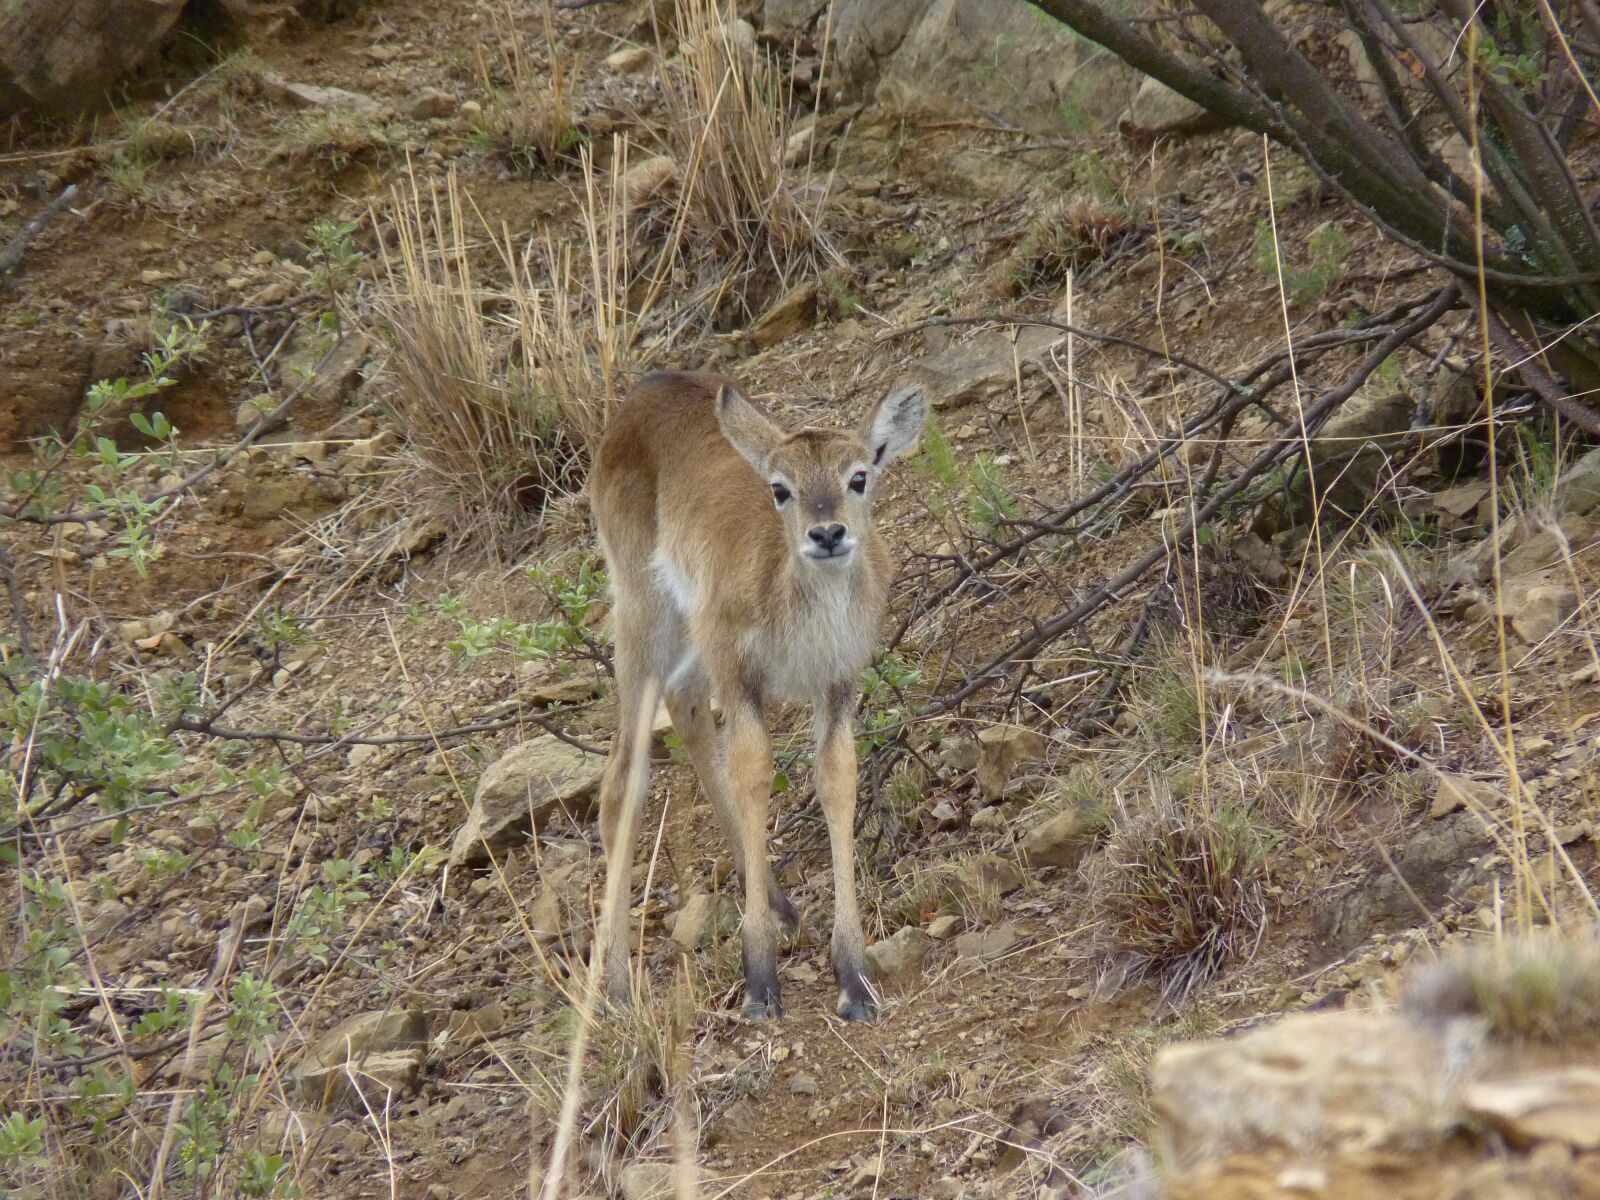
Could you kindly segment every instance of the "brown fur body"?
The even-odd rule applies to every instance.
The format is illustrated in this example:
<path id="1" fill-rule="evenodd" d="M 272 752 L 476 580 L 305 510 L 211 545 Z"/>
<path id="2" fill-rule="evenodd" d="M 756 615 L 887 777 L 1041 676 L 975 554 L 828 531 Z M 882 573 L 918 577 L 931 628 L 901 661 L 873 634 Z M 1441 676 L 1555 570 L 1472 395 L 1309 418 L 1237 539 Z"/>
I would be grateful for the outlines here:
<path id="1" fill-rule="evenodd" d="M 857 683 L 875 645 L 891 571 L 888 551 L 870 521 L 870 484 L 884 465 L 914 441 L 923 412 L 920 394 L 900 393 L 881 404 L 862 434 L 810 429 L 786 434 L 744 399 L 732 381 L 710 374 L 658 373 L 642 379 L 613 418 L 601 442 L 589 491 L 613 590 L 619 733 L 602 786 L 601 819 L 609 874 L 630 872 L 645 774 L 629 768 L 647 749 L 639 739 L 660 694 L 731 844 L 746 891 L 742 932 L 750 1015 L 781 1014 L 776 968 L 776 920 L 794 924 L 796 913 L 773 879 L 766 857 L 767 815 L 773 763 L 763 707 L 770 701 L 806 702 L 815 710 L 818 794 L 830 832 L 837 894 L 832 951 L 843 1016 L 864 1019 L 872 1010 L 855 889 L 853 843 L 856 768 L 851 720 Z M 609 922 L 605 964 L 608 991 L 618 1000 L 629 993 L 625 911 Z M 726 729 L 720 735 L 710 714 L 713 693 L 726 711 Z"/>

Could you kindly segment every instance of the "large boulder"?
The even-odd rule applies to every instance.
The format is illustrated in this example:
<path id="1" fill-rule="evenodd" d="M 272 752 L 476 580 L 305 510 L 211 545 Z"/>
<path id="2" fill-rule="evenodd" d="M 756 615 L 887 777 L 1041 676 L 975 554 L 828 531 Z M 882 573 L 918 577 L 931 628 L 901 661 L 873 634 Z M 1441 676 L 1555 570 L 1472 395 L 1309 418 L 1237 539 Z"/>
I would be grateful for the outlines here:
<path id="1" fill-rule="evenodd" d="M 1067 26 L 1021 0 L 835 0 L 831 6 L 818 0 L 766 0 L 761 16 L 764 30 L 781 36 L 830 31 L 834 66 L 846 94 L 875 98 L 891 108 L 928 115 L 998 118 L 1018 127 L 1045 135 L 1112 122 L 1126 106 L 1137 84 L 1138 74 L 1096 45 L 1076 36 Z"/>
<path id="2" fill-rule="evenodd" d="M 1455 1120 L 1450 1103 L 1461 1081 L 1459 1064 L 1475 1056 L 1481 1031 L 1474 1021 L 1432 1024 L 1367 1012 L 1301 1014 L 1234 1038 L 1176 1044 L 1160 1051 L 1151 1068 L 1152 1107 L 1160 1123 L 1160 1141 L 1167 1160 L 1183 1166 L 1268 1147 L 1306 1154 L 1416 1150 L 1442 1140 Z"/>
<path id="3" fill-rule="evenodd" d="M 1128 109 L 1118 122 L 1124 134 L 1137 138 L 1171 137 L 1202 132 L 1220 127 L 1225 123 L 1217 115 L 1153 78 L 1145 78 L 1139 86 Z"/>
<path id="4" fill-rule="evenodd" d="M 183 10 L 185 0 L 11 0 L 0 6 L 0 120 L 28 112 L 47 117 L 71 117 L 104 105 L 115 85 L 152 55 L 164 43 Z"/>
<path id="5" fill-rule="evenodd" d="M 559 809 L 582 817 L 594 806 L 605 765 L 604 757 L 582 751 L 550 735 L 542 735 L 516 745 L 483 773 L 479 780 L 467 820 L 456 833 L 449 860 L 451 867 L 476 864 L 522 839 L 531 828 L 541 824 Z"/>

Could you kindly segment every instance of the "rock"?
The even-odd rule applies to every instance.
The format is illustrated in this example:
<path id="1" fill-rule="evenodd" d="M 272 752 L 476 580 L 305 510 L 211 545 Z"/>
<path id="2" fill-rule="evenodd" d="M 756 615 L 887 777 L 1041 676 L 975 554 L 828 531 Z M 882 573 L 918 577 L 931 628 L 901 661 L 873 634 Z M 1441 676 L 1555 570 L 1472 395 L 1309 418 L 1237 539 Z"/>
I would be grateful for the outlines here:
<path id="1" fill-rule="evenodd" d="M 794 167 L 799 166 L 811 158 L 816 142 L 817 126 L 814 120 L 808 118 L 805 122 L 796 127 L 787 139 L 783 156 L 784 166 Z"/>
<path id="2" fill-rule="evenodd" d="M 370 743 L 360 743 L 350 747 L 347 753 L 347 765 L 353 769 L 359 769 L 381 757 L 384 748 Z"/>
<path id="3" fill-rule="evenodd" d="M 981 730 L 977 736 L 978 747 L 977 782 L 980 796 L 991 801 L 999 800 L 1016 766 L 1022 762 L 1043 758 L 1047 745 L 1046 739 L 1037 732 L 1018 725 L 997 725 Z"/>
<path id="4" fill-rule="evenodd" d="M 652 208 L 676 195 L 681 178 L 679 166 L 671 156 L 660 155 L 645 159 L 630 166 L 618 182 L 624 209 L 632 216 Z"/>
<path id="5" fill-rule="evenodd" d="M 639 73 L 651 66 L 654 61 L 654 55 L 648 48 L 641 46 L 627 46 L 613 52 L 605 58 L 604 64 L 607 69 L 617 74 L 628 75 Z"/>
<path id="6" fill-rule="evenodd" d="M 305 1102 L 332 1110 L 381 1113 L 392 1104 L 415 1094 L 419 1085 L 424 1056 L 420 1048 L 370 1055 L 358 1062 L 344 1062 L 333 1065 L 309 1067 L 296 1074 L 297 1095 Z"/>
<path id="7" fill-rule="evenodd" d="M 1300 1014 L 1231 1038 L 1171 1045 L 1158 1052 L 1151 1071 L 1152 1106 L 1159 1122 L 1158 1143 L 1166 1161 L 1182 1166 L 1242 1153 L 1281 1149 L 1296 1153 L 1400 1151 L 1438 1143 L 1455 1124 L 1450 1097 L 1477 1054 L 1482 1031 L 1475 1021 L 1414 1022 L 1394 1015 L 1355 1011 Z"/>
<path id="8" fill-rule="evenodd" d="M 1227 123 L 1220 117 L 1154 78 L 1147 77 L 1142 80 L 1127 110 L 1119 120 L 1119 126 L 1125 136 L 1145 139 L 1195 134 L 1220 128 Z"/>
<path id="9" fill-rule="evenodd" d="M 793 288 L 762 315 L 749 332 L 749 338 L 758 349 L 766 349 L 812 327 L 817 319 L 819 289 L 816 280 L 808 280 Z"/>
<path id="10" fill-rule="evenodd" d="M 1020 939 L 1010 924 L 1000 924 L 988 929 L 963 933 L 954 939 L 953 946 L 958 957 L 987 961 L 1001 957 L 1015 946 Z"/>
<path id="11" fill-rule="evenodd" d="M 672 1200 L 676 1193 L 676 1169 L 673 1163 L 652 1161 L 636 1161 L 623 1168 L 618 1181 L 622 1200 Z"/>
<path id="12" fill-rule="evenodd" d="M 1578 598 L 1569 581 L 1555 574 L 1506 580 L 1502 592 L 1502 608 L 1514 633 L 1525 642 L 1531 645 L 1540 643 L 1554 634 L 1571 618 L 1578 608 Z"/>
<path id="13" fill-rule="evenodd" d="M 1310 456 L 1320 495 L 1352 517 L 1364 511 L 1389 470 L 1391 457 L 1403 449 L 1413 435 L 1410 429 L 1415 406 L 1414 398 L 1405 392 L 1359 394 L 1343 405 L 1311 441 Z M 1303 483 L 1295 498 L 1297 512 L 1309 511 L 1310 489 Z"/>
<path id="14" fill-rule="evenodd" d="M 1479 811 L 1497 812 L 1506 799 L 1492 784 L 1455 773 L 1443 772 L 1437 778 L 1434 798 L 1430 806 L 1429 815 L 1437 820 L 1466 807 Z"/>
<path id="15" fill-rule="evenodd" d="M 861 96 L 872 94 L 887 108 L 935 116 L 996 118 L 1038 134 L 1059 134 L 1065 111 L 1071 121 L 1110 122 L 1127 104 L 1138 74 L 1052 18 L 1022 3 L 997 4 L 990 0 L 835 0 L 829 21 L 844 91 Z"/>
<path id="16" fill-rule="evenodd" d="M 605 763 L 605 757 L 587 753 L 544 734 L 516 745 L 481 775 L 466 823 L 456 833 L 449 860 L 452 868 L 480 862 L 519 840 L 531 826 L 540 826 L 559 808 L 576 815 L 586 815 L 595 802 Z"/>
<path id="17" fill-rule="evenodd" d="M 969 898 L 975 896 L 1004 896 L 1021 888 L 1026 881 L 1023 871 L 1013 862 L 991 853 L 976 856 L 964 863 L 954 878 L 949 899 Z"/>
<path id="18" fill-rule="evenodd" d="M 484 1040 L 505 1027 L 506 1021 L 505 1008 L 501 1001 L 493 1000 L 476 1009 L 452 1011 L 446 1026 L 445 1037 L 446 1042 L 464 1041 L 470 1043 Z"/>
<path id="19" fill-rule="evenodd" d="M 331 111 L 343 111 L 371 117 L 382 117 L 388 113 L 384 104 L 369 96 L 339 88 L 295 82 L 271 72 L 264 72 L 260 77 L 263 87 L 276 99 L 297 108 L 314 108 Z"/>
<path id="20" fill-rule="evenodd" d="M 694 949 L 719 941 L 734 932 L 739 927 L 739 912 L 733 900 L 725 895 L 698 892 L 691 895 L 674 915 L 670 934 L 674 942 L 686 949 Z"/>
<path id="21" fill-rule="evenodd" d="M 884 1174 L 882 1156 L 873 1156 L 855 1168 L 846 1179 L 845 1186 L 848 1192 L 876 1192 Z"/>
<path id="22" fill-rule="evenodd" d="M 969 826 L 975 830 L 996 830 L 1003 829 L 1007 823 L 1007 817 L 1005 811 L 999 806 L 980 809 L 972 815 L 969 821 Z"/>
<path id="23" fill-rule="evenodd" d="M 805 1072 L 797 1072 L 790 1080 L 789 1089 L 792 1094 L 799 1096 L 815 1096 L 818 1091 L 818 1083 L 814 1076 Z"/>
<path id="24" fill-rule="evenodd" d="M 269 391 L 244 399 L 235 410 L 234 422 L 237 429 L 242 432 L 249 430 L 274 410 L 282 403 L 283 396 L 276 391 Z M 263 432 L 270 432 L 284 427 L 286 419 L 280 416 L 264 427 Z"/>
<path id="25" fill-rule="evenodd" d="M 1018 851 L 1023 862 L 1031 867 L 1075 865 L 1091 846 L 1101 823 L 1094 820 L 1074 806 L 1029 829 L 1019 844 Z"/>
<path id="26" fill-rule="evenodd" d="M 567 677 L 556 675 L 543 677 L 522 690 L 522 696 L 527 703 L 544 707 L 575 704 L 593 699 L 597 693 L 597 680 L 593 674 L 581 672 Z M 535 671 L 545 670 L 542 664 L 531 662 L 525 665 Z"/>
<path id="27" fill-rule="evenodd" d="M 283 367 L 286 378 L 296 381 L 295 386 L 303 388 L 302 401 L 332 407 L 342 404 L 360 384 L 371 345 L 365 335 L 351 332 L 330 346 L 321 338 L 310 336 L 293 338 L 285 349 Z"/>
<path id="28" fill-rule="evenodd" d="M 425 88 L 411 99 L 406 108 L 406 115 L 414 119 L 423 120 L 447 117 L 453 114 L 457 109 L 457 102 L 451 94 L 435 88 Z"/>
<path id="29" fill-rule="evenodd" d="M 761 16 L 761 27 L 764 32 L 789 35 L 807 32 L 814 26 L 823 9 L 827 7 L 827 0 L 765 0 Z"/>
<path id="30" fill-rule="evenodd" d="M 1373 934 L 1420 921 L 1419 901 L 1431 911 L 1462 894 L 1483 875 L 1473 860 L 1489 852 L 1492 845 L 1479 819 L 1469 812 L 1457 812 L 1421 826 L 1394 860 L 1399 879 L 1386 863 L 1376 862 L 1368 876 L 1356 889 L 1319 907 L 1315 919 L 1316 932 L 1330 955 L 1351 950 Z"/>
<path id="31" fill-rule="evenodd" d="M 869 974 L 877 982 L 890 985 L 903 984 L 915 978 L 932 946 L 932 939 L 918 927 L 906 926 L 889 938 L 875 943 L 867 949 L 865 956 Z"/>
<path id="32" fill-rule="evenodd" d="M 1526 1148 L 1539 1142 L 1558 1142 L 1580 1151 L 1600 1151 L 1600 1069 L 1589 1066 L 1567 1066 L 1505 1080 L 1477 1082 L 1466 1090 L 1463 1106 L 1470 1115 L 1494 1128 L 1513 1148 Z"/>
<path id="33" fill-rule="evenodd" d="M 183 0 L 12 0 L 0 9 L 0 119 L 7 120 L 30 111 L 46 118 L 67 119 L 107 105 L 115 88 L 124 77 L 151 57 L 166 41 L 185 7 Z"/>
<path id="34" fill-rule="evenodd" d="M 927 932 L 930 938 L 937 941 L 949 940 L 961 931 L 964 924 L 963 918 L 958 915 L 950 914 L 945 914 L 934 918 L 927 927 Z"/>
<path id="35" fill-rule="evenodd" d="M 1600 449 L 1591 451 L 1580 458 L 1561 475 L 1557 486 L 1554 507 L 1559 515 L 1588 515 L 1600 508 Z"/>
<path id="36" fill-rule="evenodd" d="M 941 764 L 956 772 L 963 772 L 975 770 L 978 760 L 978 748 L 975 740 L 963 737 L 947 739 L 941 747 L 939 757 Z"/>
<path id="37" fill-rule="evenodd" d="M 1434 510 L 1460 520 L 1475 516 L 1482 504 L 1489 498 L 1490 490 L 1487 483 L 1476 482 L 1445 489 L 1431 495 L 1430 504 Z"/>
<path id="38" fill-rule="evenodd" d="M 388 1010 L 359 1014 L 348 1018 L 315 1041 L 306 1051 L 305 1060 L 316 1065 L 333 1065 L 361 1060 L 375 1054 L 418 1047 L 425 1043 L 428 1035 L 427 1018 L 421 1010 Z"/>
<path id="39" fill-rule="evenodd" d="M 383 459 L 387 458 L 400 439 L 393 429 L 380 429 L 370 437 L 359 438 L 345 447 L 341 465 L 357 472 L 374 469 Z"/>
<path id="40" fill-rule="evenodd" d="M 921 386 L 930 405 L 936 409 L 952 408 L 1014 390 L 1019 369 L 1025 382 L 1034 375 L 1042 358 L 1065 339 L 1065 334 L 1055 330 L 1036 327 L 1022 327 L 1015 341 L 1001 332 L 988 333 L 953 344 L 941 351 L 912 364 L 907 373 L 907 382 Z"/>
<path id="41" fill-rule="evenodd" d="M 203 816 L 188 819 L 185 825 L 185 831 L 189 840 L 197 846 L 208 846 L 216 844 L 220 839 L 220 830 L 214 818 Z"/>

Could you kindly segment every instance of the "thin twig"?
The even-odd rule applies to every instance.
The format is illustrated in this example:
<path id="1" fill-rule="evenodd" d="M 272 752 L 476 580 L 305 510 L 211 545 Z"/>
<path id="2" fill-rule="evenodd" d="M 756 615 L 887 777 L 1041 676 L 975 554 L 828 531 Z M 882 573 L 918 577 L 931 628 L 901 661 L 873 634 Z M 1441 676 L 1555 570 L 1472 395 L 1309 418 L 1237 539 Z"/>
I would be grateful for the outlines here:
<path id="1" fill-rule="evenodd" d="M 505 719 L 450 727 L 427 733 L 403 734 L 371 738 L 348 735 L 303 734 L 271 729 L 252 730 L 219 725 L 210 720 L 181 719 L 172 725 L 173 729 L 229 740 L 250 740 L 269 741 L 308 746 L 349 746 L 357 745 L 380 746 L 427 743 L 443 737 L 463 736 L 500 730 L 531 723 L 562 741 L 589 754 L 604 755 L 608 751 L 567 734 L 549 718 L 526 713 Z"/>
<path id="2" fill-rule="evenodd" d="M 19 230 L 0 252 L 0 287 L 21 261 L 29 246 L 52 220 L 70 205 L 79 190 L 75 183 L 67 187 Z"/>

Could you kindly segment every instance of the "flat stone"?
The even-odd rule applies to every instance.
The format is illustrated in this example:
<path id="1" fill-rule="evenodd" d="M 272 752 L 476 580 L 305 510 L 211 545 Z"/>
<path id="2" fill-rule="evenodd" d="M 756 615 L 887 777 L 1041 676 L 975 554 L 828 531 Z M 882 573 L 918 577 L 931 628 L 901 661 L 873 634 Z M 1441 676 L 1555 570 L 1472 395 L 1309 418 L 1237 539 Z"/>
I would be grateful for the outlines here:
<path id="1" fill-rule="evenodd" d="M 1280 1149 L 1298 1153 L 1361 1153 L 1411 1149 L 1440 1143 L 1459 1118 L 1451 1102 L 1460 1081 L 1480 1055 L 1481 1030 L 1476 1021 L 1415 1022 L 1392 1014 L 1354 1011 L 1299 1014 L 1231 1038 L 1174 1044 L 1159 1051 L 1151 1068 L 1151 1103 L 1158 1120 L 1157 1143 L 1165 1161 L 1180 1167 L 1222 1159 L 1233 1153 L 1258 1154 Z"/>
<path id="2" fill-rule="evenodd" d="M 1018 851 L 1024 863 L 1033 867 L 1074 865 L 1080 860 L 1093 843 L 1100 824 L 1090 819 L 1074 806 L 1031 828 L 1019 844 Z"/>
<path id="3" fill-rule="evenodd" d="M 615 51 L 605 58 L 604 64 L 607 69 L 617 74 L 628 75 L 639 73 L 651 66 L 654 61 L 654 55 L 648 48 L 641 46 L 628 46 Z"/>
<path id="4" fill-rule="evenodd" d="M 434 88 L 426 88 L 411 99 L 406 108 L 406 113 L 409 117 L 420 120 L 441 118 L 449 116 L 457 110 L 457 101 L 450 93 Z"/>
<path id="5" fill-rule="evenodd" d="M 1009 924 L 1000 924 L 988 929 L 967 932 L 956 937 L 952 943 L 958 957 L 987 961 L 999 958 L 1016 946 L 1020 938 Z"/>
<path id="6" fill-rule="evenodd" d="M 1494 813 L 1504 802 L 1504 795 L 1491 784 L 1452 772 L 1442 772 L 1437 778 L 1434 798 L 1430 806 L 1430 816 L 1439 819 L 1468 806 L 1479 811 L 1486 809 Z"/>
<path id="7" fill-rule="evenodd" d="M 1032 326 L 1019 327 L 1015 340 L 1003 332 L 986 333 L 952 345 L 911 365 L 907 373 L 909 382 L 922 387 L 931 406 L 936 409 L 953 408 L 973 401 L 985 399 L 1014 389 L 1019 368 L 1025 381 L 1037 370 L 1037 363 L 1053 348 L 1065 340 L 1066 335 L 1060 331 Z"/>
<path id="8" fill-rule="evenodd" d="M 1555 633 L 1577 612 L 1578 598 L 1569 581 L 1553 575 L 1506 581 L 1502 593 L 1502 606 L 1513 632 L 1527 644 L 1538 644 Z"/>
<path id="9" fill-rule="evenodd" d="M 693 949 L 719 941 L 735 931 L 739 925 L 739 912 L 733 900 L 725 895 L 700 892 L 691 895 L 674 914 L 670 934 L 674 942 L 686 949 Z"/>
<path id="10" fill-rule="evenodd" d="M 1041 733 L 1018 725 L 996 725 L 978 731 L 977 783 L 980 796 L 991 801 L 1000 799 L 1017 766 L 1024 762 L 1040 759 L 1044 756 L 1048 743 Z"/>
<path id="11" fill-rule="evenodd" d="M 341 1062 L 333 1065 L 309 1067 L 296 1075 L 296 1086 L 299 1097 L 306 1103 L 333 1110 L 382 1112 L 396 1101 L 406 1099 L 415 1094 L 419 1086 L 424 1057 L 422 1049 L 412 1048 L 367 1056 L 358 1062 Z"/>
<path id="12" fill-rule="evenodd" d="M 428 1025 L 425 1013 L 417 1009 L 397 1009 L 358 1014 L 348 1018 L 320 1037 L 308 1048 L 305 1059 L 322 1066 L 360 1060 L 368 1055 L 421 1046 L 427 1041 Z"/>
<path id="13" fill-rule="evenodd" d="M 294 107 L 346 111 L 371 116 L 383 116 L 387 111 L 386 106 L 372 97 L 340 88 L 292 81 L 274 73 L 266 72 L 260 76 L 263 87 L 275 98 Z"/>
<path id="14" fill-rule="evenodd" d="M 1513 1147 L 1524 1148 L 1540 1142 L 1557 1142 L 1581 1151 L 1600 1151 L 1600 1069 L 1584 1066 L 1572 1066 L 1524 1075 L 1506 1080 L 1481 1082 L 1468 1087 L 1464 1098 L 1467 1112 L 1495 1128 Z"/>
<path id="15" fill-rule="evenodd" d="M 769 308 L 750 329 L 749 337 L 758 349 L 767 349 L 813 327 L 817 319 L 819 289 L 816 280 L 808 280 L 793 288 Z"/>
<path id="16" fill-rule="evenodd" d="M 1154 78 L 1146 77 L 1142 81 L 1119 125 L 1125 136 L 1149 138 L 1193 134 L 1222 127 L 1226 122 L 1215 114 Z"/>
<path id="17" fill-rule="evenodd" d="M 927 934 L 936 941 L 946 941 L 962 931 L 964 920 L 959 915 L 949 914 L 944 914 L 933 919 L 927 926 Z"/>
<path id="18" fill-rule="evenodd" d="M 932 940 L 927 933 L 915 926 L 906 926 L 889 938 L 875 943 L 866 950 L 865 956 L 869 974 L 878 982 L 888 984 L 904 983 L 915 977 L 932 946 Z"/>
<path id="19" fill-rule="evenodd" d="M 456 833 L 449 860 L 452 867 L 478 863 L 523 838 L 531 827 L 541 825 L 558 810 L 570 811 L 574 816 L 586 816 L 593 808 L 605 765 L 604 756 L 587 753 L 546 734 L 518 744 L 487 769 L 479 779 L 468 819 Z"/>

